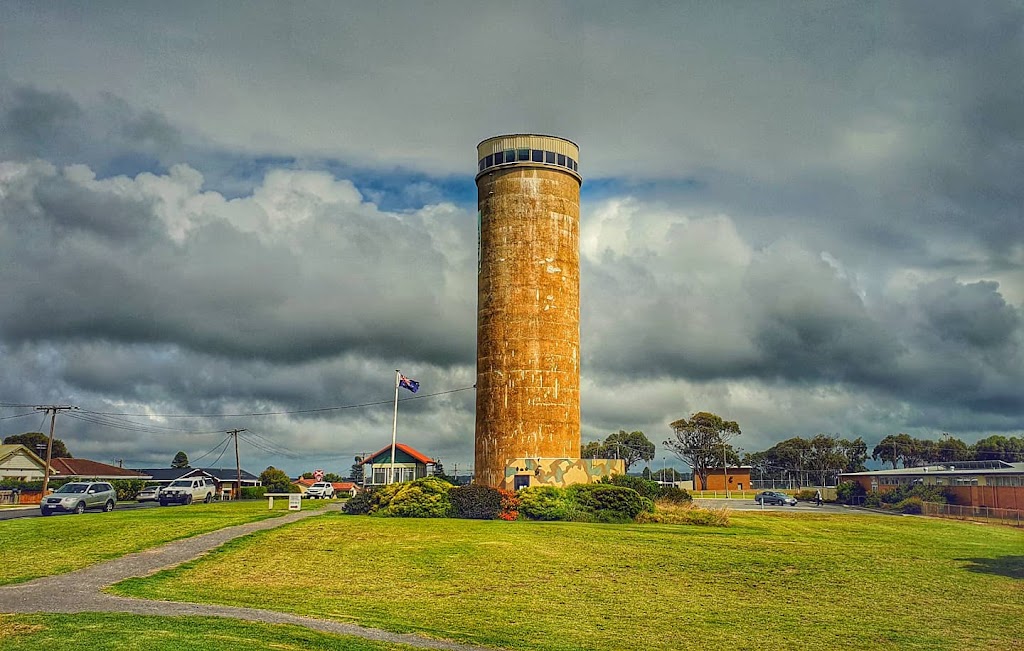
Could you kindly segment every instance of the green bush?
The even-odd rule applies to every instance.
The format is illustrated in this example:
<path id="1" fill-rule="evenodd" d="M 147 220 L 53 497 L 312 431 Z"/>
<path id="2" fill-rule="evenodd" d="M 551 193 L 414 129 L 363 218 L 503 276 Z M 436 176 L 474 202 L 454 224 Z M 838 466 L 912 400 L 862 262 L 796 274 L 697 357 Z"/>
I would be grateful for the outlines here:
<path id="1" fill-rule="evenodd" d="M 877 491 L 872 491 L 867 493 L 866 494 L 864 500 L 864 506 L 872 508 L 877 508 L 882 506 L 882 494 Z"/>
<path id="2" fill-rule="evenodd" d="M 565 489 L 552 486 L 538 486 L 520 490 L 518 494 L 520 501 L 519 511 L 526 519 L 545 521 L 560 521 L 569 520 L 569 511 L 567 507 L 568 498 Z"/>
<path id="3" fill-rule="evenodd" d="M 268 488 L 264 486 L 250 486 L 252 487 L 243 486 L 241 490 L 241 499 L 256 499 L 263 498 Z"/>
<path id="4" fill-rule="evenodd" d="M 842 482 L 837 487 L 837 502 L 844 504 L 854 504 L 860 502 L 861 498 L 865 496 L 866 492 L 862 485 L 858 482 Z"/>
<path id="5" fill-rule="evenodd" d="M 116 497 L 118 501 L 122 501 L 135 500 L 138 494 L 147 484 L 146 480 L 136 479 L 126 479 L 122 480 L 114 480 L 110 482 L 116 491 Z"/>
<path id="6" fill-rule="evenodd" d="M 865 506 L 894 510 L 903 510 L 903 504 L 907 503 L 909 508 L 915 508 L 920 502 L 945 503 L 952 502 L 951 495 L 945 487 L 919 484 L 911 486 L 902 485 L 884 492 L 872 491 L 866 494 L 864 502 Z M 910 501 L 913 497 L 917 502 Z M 919 513 L 921 511 L 911 511 Z"/>
<path id="7" fill-rule="evenodd" d="M 692 503 L 692 496 L 684 489 L 679 488 L 675 486 L 660 486 L 659 494 L 655 501 L 664 501 L 675 504 L 685 504 Z"/>
<path id="8" fill-rule="evenodd" d="M 570 498 L 591 515 L 592 519 L 597 522 L 618 523 L 634 521 L 638 515 L 646 509 L 642 496 L 633 489 L 614 485 L 602 484 L 577 484 L 568 488 L 567 493 Z"/>
<path id="9" fill-rule="evenodd" d="M 9 478 L 2 478 L 0 481 L 0 490 L 36 491 L 40 491 L 42 488 L 42 480 L 32 481 L 25 481 Z M 54 486 L 54 482 L 50 481 L 50 486 Z"/>
<path id="10" fill-rule="evenodd" d="M 447 482 L 435 477 L 427 477 L 418 480 L 389 485 L 377 493 L 379 497 L 379 507 L 370 513 L 386 517 L 407 517 L 434 518 L 449 517 L 453 514 L 452 504 L 449 498 L 449 493 L 453 486 Z"/>
<path id="11" fill-rule="evenodd" d="M 358 492 L 345 503 L 344 508 L 345 513 L 353 515 L 364 515 L 368 514 L 375 503 L 375 495 L 376 489 L 368 488 Z"/>
<path id="12" fill-rule="evenodd" d="M 454 512 L 454 517 L 472 519 L 497 519 L 502 511 L 502 495 L 498 489 L 480 484 L 472 484 L 464 486 L 450 488 L 449 496 Z"/>
<path id="13" fill-rule="evenodd" d="M 611 476 L 603 478 L 598 482 L 599 484 L 620 486 L 632 489 L 642 496 L 651 499 L 656 499 L 659 495 L 661 487 L 658 483 L 641 477 L 619 474 L 615 474 Z"/>
<path id="14" fill-rule="evenodd" d="M 901 502 L 896 503 L 895 508 L 905 514 L 921 514 L 923 511 L 923 501 L 920 497 L 912 496 L 900 501 Z"/>

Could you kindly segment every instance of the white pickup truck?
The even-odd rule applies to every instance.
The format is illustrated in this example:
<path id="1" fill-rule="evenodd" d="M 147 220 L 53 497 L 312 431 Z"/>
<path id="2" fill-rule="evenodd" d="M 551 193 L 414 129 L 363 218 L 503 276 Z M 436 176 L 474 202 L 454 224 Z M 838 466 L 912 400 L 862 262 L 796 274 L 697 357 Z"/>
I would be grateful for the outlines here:
<path id="1" fill-rule="evenodd" d="M 207 503 L 211 502 L 216 493 L 215 484 L 211 479 L 204 477 L 195 477 L 175 480 L 169 485 L 161 490 L 159 494 L 159 501 L 162 507 L 172 503 L 190 504 L 196 501 L 201 501 Z"/>
<path id="2" fill-rule="evenodd" d="M 333 486 L 330 482 L 316 482 L 307 489 L 305 496 L 308 498 L 335 498 L 335 490 Z"/>

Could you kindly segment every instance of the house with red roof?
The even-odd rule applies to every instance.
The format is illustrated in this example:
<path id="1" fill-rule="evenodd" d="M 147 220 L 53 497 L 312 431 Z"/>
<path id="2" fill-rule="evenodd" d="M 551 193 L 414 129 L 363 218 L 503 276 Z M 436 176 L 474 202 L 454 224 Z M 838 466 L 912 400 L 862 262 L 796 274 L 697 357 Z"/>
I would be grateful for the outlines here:
<path id="1" fill-rule="evenodd" d="M 365 486 L 383 484 L 410 481 L 428 476 L 427 466 L 435 465 L 435 460 L 407 445 L 402 443 L 397 443 L 394 447 L 394 463 L 392 467 L 392 446 L 389 445 L 363 459 L 359 464 L 364 467 Z M 393 480 L 389 482 L 389 470 Z"/>
<path id="2" fill-rule="evenodd" d="M 133 479 L 139 479 L 143 480 L 150 479 L 150 475 L 140 472 L 86 459 L 70 458 L 53 458 L 50 465 L 53 470 L 52 479 L 67 479 L 72 478 L 106 480 Z"/>

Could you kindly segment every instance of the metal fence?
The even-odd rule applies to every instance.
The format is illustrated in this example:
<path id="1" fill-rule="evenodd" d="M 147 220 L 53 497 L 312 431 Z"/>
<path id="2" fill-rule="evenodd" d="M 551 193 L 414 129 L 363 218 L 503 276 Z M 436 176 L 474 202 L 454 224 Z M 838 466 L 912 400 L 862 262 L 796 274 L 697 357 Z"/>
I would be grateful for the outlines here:
<path id="1" fill-rule="evenodd" d="M 995 508 L 984 506 L 966 506 L 938 503 L 922 502 L 922 513 L 925 515 L 963 520 L 976 521 L 1001 524 L 1018 527 L 1024 527 L 1024 512 L 1017 510 Z"/>

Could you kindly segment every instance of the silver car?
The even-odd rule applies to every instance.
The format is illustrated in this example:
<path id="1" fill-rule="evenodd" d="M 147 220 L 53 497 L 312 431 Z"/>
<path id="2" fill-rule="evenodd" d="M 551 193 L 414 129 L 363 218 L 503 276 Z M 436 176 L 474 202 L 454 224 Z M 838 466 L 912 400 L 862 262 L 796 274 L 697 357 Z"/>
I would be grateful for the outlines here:
<path id="1" fill-rule="evenodd" d="M 84 513 L 85 509 L 100 509 L 111 512 L 116 504 L 116 491 L 111 484 L 104 482 L 69 482 L 58 489 L 52 494 L 44 497 L 40 503 L 41 514 L 47 516 L 57 512 L 72 512 L 78 514 Z"/>
<path id="2" fill-rule="evenodd" d="M 158 501 L 160 492 L 163 487 L 160 485 L 147 485 L 138 494 L 136 498 L 137 502 L 154 501 Z"/>

